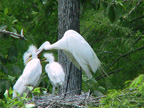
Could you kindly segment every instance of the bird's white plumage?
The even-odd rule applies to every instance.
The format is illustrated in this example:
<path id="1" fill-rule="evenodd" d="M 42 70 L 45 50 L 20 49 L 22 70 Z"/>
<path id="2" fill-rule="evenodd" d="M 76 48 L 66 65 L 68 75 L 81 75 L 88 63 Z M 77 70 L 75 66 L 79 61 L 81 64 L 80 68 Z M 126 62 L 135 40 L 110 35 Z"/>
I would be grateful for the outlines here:
<path id="1" fill-rule="evenodd" d="M 54 61 L 54 58 L 52 54 L 51 53 L 47 54 L 49 53 L 45 53 L 44 56 L 45 57 L 47 62 L 50 62 L 45 66 L 45 70 L 48 75 L 49 78 L 53 86 L 53 89 L 52 94 L 54 94 L 55 88 L 56 86 L 60 85 L 62 87 L 64 83 L 65 78 L 65 74 L 63 69 L 61 65 L 57 62 Z"/>
<path id="2" fill-rule="evenodd" d="M 92 75 L 90 71 L 91 70 L 95 73 L 97 69 L 101 69 L 101 63 L 98 58 L 97 56 L 91 47 L 87 42 L 80 34 L 73 30 L 69 30 L 65 32 L 64 36 L 60 40 L 53 44 L 51 44 L 47 41 L 42 44 L 38 50 L 39 54 L 44 48 L 44 50 L 59 49 L 63 50 L 67 57 L 73 62 L 76 67 L 80 69 L 81 66 L 83 70 L 86 74 L 87 74 L 88 78 L 92 78 Z"/>
<path id="3" fill-rule="evenodd" d="M 14 89 L 13 92 L 13 98 L 17 97 L 17 92 L 18 92 L 20 96 L 24 93 L 28 94 L 26 93 L 28 93 L 28 89 L 27 88 L 24 84 L 24 81 L 22 75 L 21 75 L 15 84 L 13 88 Z"/>
<path id="4" fill-rule="evenodd" d="M 37 48 L 35 46 L 31 45 L 28 50 L 27 52 L 26 56 L 23 56 L 24 57 L 26 57 L 26 58 L 23 59 L 26 60 L 27 60 L 27 57 L 28 57 L 30 56 L 27 56 L 28 55 L 30 54 L 28 53 L 32 54 L 32 60 L 28 62 L 24 69 L 22 74 L 17 81 L 13 88 L 14 89 L 13 98 L 17 97 L 16 92 L 17 92 L 21 95 L 27 91 L 27 86 L 31 85 L 32 86 L 36 86 L 40 77 L 40 76 L 42 72 L 42 67 L 40 61 L 37 56 L 37 52 L 36 54 Z"/>
<path id="5" fill-rule="evenodd" d="M 30 53 L 26 51 L 23 56 L 23 61 L 25 66 L 26 65 L 28 60 L 29 60 L 31 53 Z"/>

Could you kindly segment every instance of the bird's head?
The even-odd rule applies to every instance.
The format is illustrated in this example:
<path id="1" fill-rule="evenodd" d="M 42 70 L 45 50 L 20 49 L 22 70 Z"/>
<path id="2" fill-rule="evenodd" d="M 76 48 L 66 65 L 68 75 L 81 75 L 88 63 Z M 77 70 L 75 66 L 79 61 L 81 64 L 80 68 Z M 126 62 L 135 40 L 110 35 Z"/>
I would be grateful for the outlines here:
<path id="1" fill-rule="evenodd" d="M 55 59 L 52 53 L 44 53 L 44 55 L 43 55 L 45 59 L 45 62 L 54 62 L 54 58 Z"/>
<path id="2" fill-rule="evenodd" d="M 41 45 L 37 51 L 37 55 L 41 53 L 43 49 L 44 50 L 47 50 L 50 45 L 50 43 L 51 42 L 47 41 L 45 42 Z"/>
<path id="3" fill-rule="evenodd" d="M 30 45 L 28 51 L 29 53 L 34 54 L 38 51 L 37 50 L 36 46 L 32 45 Z"/>
<path id="4" fill-rule="evenodd" d="M 32 57 L 31 53 L 30 53 L 26 51 L 23 56 L 23 60 L 25 65 L 29 62 L 31 57 Z"/>
<path id="5" fill-rule="evenodd" d="M 23 56 L 24 64 L 26 65 L 33 57 L 37 57 L 36 50 L 37 52 L 37 50 L 36 46 L 32 45 L 30 45 L 28 49 L 24 54 Z"/>

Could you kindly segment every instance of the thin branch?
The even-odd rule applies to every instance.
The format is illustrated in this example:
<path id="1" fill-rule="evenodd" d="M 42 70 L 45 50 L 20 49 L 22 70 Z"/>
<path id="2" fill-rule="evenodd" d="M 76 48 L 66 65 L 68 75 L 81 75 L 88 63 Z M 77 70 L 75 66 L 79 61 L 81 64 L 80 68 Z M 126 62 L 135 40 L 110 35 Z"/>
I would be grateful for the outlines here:
<path id="1" fill-rule="evenodd" d="M 130 23 L 138 20 L 144 18 L 144 15 L 141 16 L 136 18 L 134 18 L 134 19 L 130 21 Z"/>
<path id="2" fill-rule="evenodd" d="M 0 30 L 0 33 L 8 34 L 13 37 L 18 38 L 23 40 L 27 40 L 22 33 L 21 35 L 8 31 L 4 30 Z"/>
<path id="3" fill-rule="evenodd" d="M 121 71 L 123 69 L 119 69 L 115 70 L 111 72 L 107 73 L 107 75 L 99 75 L 96 79 L 97 81 L 106 77 L 117 72 Z"/>
<path id="4" fill-rule="evenodd" d="M 127 14 L 130 15 L 136 8 L 136 7 L 143 1 L 139 0 L 135 7 Z"/>
<path id="5" fill-rule="evenodd" d="M 118 57 L 108 68 L 112 67 L 114 64 L 122 58 L 127 56 L 131 54 L 131 53 L 135 53 L 137 51 L 144 49 L 144 46 L 143 46 L 139 48 L 138 48 L 135 50 L 129 51 L 129 52 Z"/>

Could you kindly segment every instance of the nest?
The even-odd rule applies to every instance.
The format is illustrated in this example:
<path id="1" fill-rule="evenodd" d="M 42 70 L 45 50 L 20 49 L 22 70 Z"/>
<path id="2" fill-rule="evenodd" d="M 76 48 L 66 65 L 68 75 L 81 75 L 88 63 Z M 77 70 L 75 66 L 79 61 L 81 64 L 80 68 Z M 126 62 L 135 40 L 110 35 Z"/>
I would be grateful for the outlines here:
<path id="1" fill-rule="evenodd" d="M 73 108 L 88 107 L 88 106 L 91 107 L 96 107 L 100 105 L 100 100 L 102 97 L 106 97 L 105 96 L 95 97 L 94 98 L 91 94 L 90 96 L 90 92 L 86 93 L 84 93 L 80 95 L 72 95 L 64 97 L 65 96 L 54 95 L 56 96 L 49 95 L 45 95 L 40 97 L 36 97 L 34 98 L 30 101 L 27 103 L 34 103 L 36 107 L 34 108 Z"/>

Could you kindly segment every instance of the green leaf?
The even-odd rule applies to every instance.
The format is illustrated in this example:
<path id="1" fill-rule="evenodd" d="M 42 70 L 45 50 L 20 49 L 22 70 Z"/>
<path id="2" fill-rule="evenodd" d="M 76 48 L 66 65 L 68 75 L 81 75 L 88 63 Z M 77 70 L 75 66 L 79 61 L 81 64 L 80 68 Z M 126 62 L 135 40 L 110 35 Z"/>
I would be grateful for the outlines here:
<path id="1" fill-rule="evenodd" d="M 8 96 L 8 90 L 6 90 L 4 94 L 4 95 L 7 100 Z"/>
<path id="2" fill-rule="evenodd" d="M 102 6 L 104 10 L 104 14 L 107 15 L 107 13 L 108 3 L 104 2 L 101 2 Z"/>
<path id="3" fill-rule="evenodd" d="M 108 6 L 108 3 L 105 2 L 101 2 L 102 6 L 103 6 L 104 10 L 106 10 Z"/>
<path id="4" fill-rule="evenodd" d="M 11 62 L 15 62 L 15 60 L 18 54 L 16 47 L 12 46 L 11 46 L 8 52 L 8 58 L 9 58 Z"/>
<path id="5" fill-rule="evenodd" d="M 2 68 L 2 72 L 7 75 L 8 73 L 8 68 L 7 67 L 3 65 Z"/>
<path id="6" fill-rule="evenodd" d="M 40 93 L 40 88 L 38 87 L 37 88 L 33 88 L 35 89 L 31 92 L 34 93 Z"/>
<path id="7" fill-rule="evenodd" d="M 3 92 L 10 87 L 10 82 L 4 79 L 0 79 L 0 92 Z"/>
<path id="8" fill-rule="evenodd" d="M 144 74 L 141 75 L 134 79 L 130 85 L 130 87 L 136 87 L 144 81 Z"/>
<path id="9" fill-rule="evenodd" d="M 4 14 L 7 15 L 8 13 L 8 8 L 5 8 L 4 10 Z"/>
<path id="10" fill-rule="evenodd" d="M 13 74 L 14 75 L 18 75 L 22 73 L 21 69 L 17 66 L 13 65 L 12 65 L 11 69 L 11 73 L 8 74 L 12 75 Z"/>
<path id="11" fill-rule="evenodd" d="M 117 4 L 115 10 L 117 19 L 118 19 L 122 16 L 123 12 L 123 7 L 122 9 L 121 5 Z"/>
<path id="12" fill-rule="evenodd" d="M 30 92 L 31 91 L 33 90 L 33 87 L 31 86 L 27 86 Z"/>
<path id="13" fill-rule="evenodd" d="M 116 19 L 116 14 L 114 5 L 111 5 L 109 8 L 108 13 L 108 17 L 112 24 L 113 23 L 114 23 Z"/>

